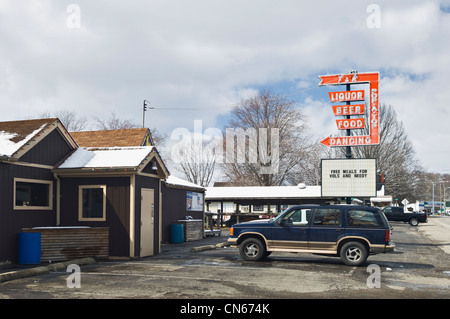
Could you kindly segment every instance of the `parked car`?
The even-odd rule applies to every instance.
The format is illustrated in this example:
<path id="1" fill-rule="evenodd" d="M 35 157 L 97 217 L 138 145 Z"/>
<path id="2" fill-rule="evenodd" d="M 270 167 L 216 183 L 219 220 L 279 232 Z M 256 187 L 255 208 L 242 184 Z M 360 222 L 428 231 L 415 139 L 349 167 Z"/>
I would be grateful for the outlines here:
<path id="1" fill-rule="evenodd" d="M 413 212 L 405 212 L 403 208 L 404 207 L 394 206 L 384 207 L 383 211 L 385 215 L 389 221 L 402 221 L 406 223 L 410 223 L 411 226 L 418 226 L 420 221 L 422 223 L 426 223 L 428 222 L 428 218 L 427 214 L 423 213 Z"/>
<path id="2" fill-rule="evenodd" d="M 290 208 L 273 219 L 247 222 L 233 225 L 230 231 L 229 243 L 233 246 L 238 246 L 241 257 L 245 260 L 258 261 L 277 251 L 284 252 L 313 253 L 323 255 L 340 257 L 346 265 L 357 266 L 364 264 L 370 254 L 393 252 L 395 245 L 390 241 L 391 235 L 391 228 L 388 221 L 380 209 L 373 207 L 368 207 L 348 205 L 331 205 L 327 206 L 311 205 L 301 205 Z"/>

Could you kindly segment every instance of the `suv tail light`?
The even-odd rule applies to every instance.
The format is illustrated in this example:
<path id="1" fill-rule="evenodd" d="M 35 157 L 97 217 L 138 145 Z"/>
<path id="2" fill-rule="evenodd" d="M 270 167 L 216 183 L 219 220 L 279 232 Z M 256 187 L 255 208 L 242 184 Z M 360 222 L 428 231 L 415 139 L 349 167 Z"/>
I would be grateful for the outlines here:
<path id="1" fill-rule="evenodd" d="M 386 243 L 389 243 L 390 237 L 390 230 L 386 230 L 385 233 L 385 239 Z"/>

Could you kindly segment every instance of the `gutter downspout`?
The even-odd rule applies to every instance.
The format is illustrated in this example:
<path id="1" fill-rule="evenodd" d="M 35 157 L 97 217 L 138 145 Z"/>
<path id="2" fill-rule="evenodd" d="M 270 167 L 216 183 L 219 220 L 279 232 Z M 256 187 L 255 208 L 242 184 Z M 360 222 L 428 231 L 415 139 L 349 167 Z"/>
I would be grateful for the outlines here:
<path id="1" fill-rule="evenodd" d="M 56 181 L 56 226 L 60 226 L 60 196 L 61 198 L 60 191 L 60 180 L 57 174 L 58 173 L 53 173 L 53 175 Z"/>

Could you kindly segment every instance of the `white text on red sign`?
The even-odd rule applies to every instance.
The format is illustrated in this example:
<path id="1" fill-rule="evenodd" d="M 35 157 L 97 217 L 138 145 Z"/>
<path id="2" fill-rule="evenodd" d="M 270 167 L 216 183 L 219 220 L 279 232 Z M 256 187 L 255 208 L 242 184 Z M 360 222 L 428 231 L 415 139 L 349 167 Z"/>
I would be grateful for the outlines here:
<path id="1" fill-rule="evenodd" d="M 334 105 L 332 106 L 333 110 L 335 116 L 358 115 L 364 115 L 365 113 L 365 109 L 364 104 L 357 104 L 353 105 Z"/>
<path id="2" fill-rule="evenodd" d="M 333 102 L 338 102 L 359 101 L 364 101 L 364 90 L 356 90 L 354 91 L 345 91 L 333 92 L 329 92 L 329 97 L 332 103 Z"/>
<path id="3" fill-rule="evenodd" d="M 371 140 L 370 136 L 351 136 L 349 137 L 331 137 L 329 141 L 329 145 L 332 146 L 345 146 L 354 145 L 352 146 L 361 145 L 369 145 L 371 144 Z"/>
<path id="4" fill-rule="evenodd" d="M 364 128 L 365 123 L 365 119 L 363 118 L 356 118 L 354 119 L 342 119 L 336 120 L 336 123 L 339 130 L 346 129 L 360 129 Z"/>

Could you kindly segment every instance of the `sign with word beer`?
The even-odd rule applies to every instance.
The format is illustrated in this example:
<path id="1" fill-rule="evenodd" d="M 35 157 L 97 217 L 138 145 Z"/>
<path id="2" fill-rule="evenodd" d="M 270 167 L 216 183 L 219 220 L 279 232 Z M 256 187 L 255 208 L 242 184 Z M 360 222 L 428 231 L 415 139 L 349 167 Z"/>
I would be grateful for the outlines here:
<path id="1" fill-rule="evenodd" d="M 369 130 L 369 135 L 355 136 L 327 137 L 320 142 L 327 147 L 374 145 L 379 144 L 379 72 L 371 72 L 369 73 L 353 73 L 337 75 L 327 75 L 319 76 L 320 80 L 319 86 L 359 84 L 369 84 L 369 97 L 368 110 L 369 118 L 362 117 L 356 118 L 349 118 L 350 116 L 359 115 L 365 115 L 365 104 L 349 104 L 353 102 L 365 101 L 365 91 L 361 90 L 345 91 L 329 92 L 330 102 L 335 103 L 345 102 L 348 104 L 342 105 L 332 105 L 334 116 L 346 116 L 346 119 L 337 119 L 336 122 L 338 130 L 364 129 L 367 121 Z"/>

